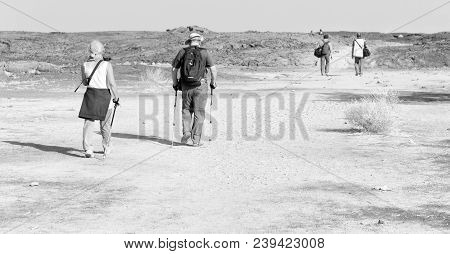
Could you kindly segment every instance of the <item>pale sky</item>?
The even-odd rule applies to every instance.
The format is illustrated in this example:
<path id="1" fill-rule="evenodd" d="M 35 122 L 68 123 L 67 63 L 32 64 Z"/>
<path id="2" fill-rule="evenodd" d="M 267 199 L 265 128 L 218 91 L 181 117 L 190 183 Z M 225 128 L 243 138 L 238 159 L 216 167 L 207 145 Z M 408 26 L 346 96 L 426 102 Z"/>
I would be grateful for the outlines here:
<path id="1" fill-rule="evenodd" d="M 64 32 L 103 31 L 163 31 L 169 28 L 191 25 L 199 25 L 218 32 L 245 31 L 249 30 L 283 32 L 308 32 L 312 30 L 316 31 L 321 28 L 325 31 L 362 31 L 389 32 L 402 25 L 447 2 L 448 4 L 399 30 L 399 32 L 425 32 L 429 33 L 445 31 L 450 31 L 450 0 L 374 0 L 370 1 L 356 0 L 310 0 L 306 1 L 298 0 L 244 0 L 212 1 L 200 0 L 196 1 L 166 0 L 155 1 L 149 0 L 124 0 L 118 1 L 106 0 L 5 0 L 0 1 L 0 31 L 31 31 L 48 32 L 52 30 L 5 6 L 1 2 L 5 2 L 43 22 Z"/>

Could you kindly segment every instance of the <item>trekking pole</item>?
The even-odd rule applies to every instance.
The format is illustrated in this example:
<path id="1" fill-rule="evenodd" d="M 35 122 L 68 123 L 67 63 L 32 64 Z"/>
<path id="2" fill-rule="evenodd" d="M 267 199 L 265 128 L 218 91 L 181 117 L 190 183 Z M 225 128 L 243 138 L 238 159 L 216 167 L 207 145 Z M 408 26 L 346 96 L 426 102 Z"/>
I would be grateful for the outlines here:
<path id="1" fill-rule="evenodd" d="M 174 141 L 175 125 L 176 117 L 176 113 L 177 97 L 177 91 L 176 89 L 175 94 L 174 108 L 173 115 L 173 121 L 172 128 L 173 126 L 172 135 L 171 145 L 173 148 Z"/>
<path id="2" fill-rule="evenodd" d="M 117 107 L 117 106 L 121 105 L 119 103 L 119 98 L 115 103 L 114 101 L 115 106 L 114 104 L 114 108 L 111 124 L 111 129 L 113 125 L 113 124 L 116 111 Z"/>
<path id="3" fill-rule="evenodd" d="M 211 91 L 210 96 L 211 94 L 210 103 L 210 112 L 209 116 L 210 120 L 209 123 L 210 121 L 210 128 L 211 132 L 210 134 L 211 136 L 209 137 L 209 141 L 212 141 L 213 130 L 212 125 L 212 114 L 213 98 L 213 90 L 215 90 L 211 88 Z"/>
<path id="4" fill-rule="evenodd" d="M 81 82 L 74 91 L 76 94 L 77 91 L 83 83 L 84 82 Z"/>

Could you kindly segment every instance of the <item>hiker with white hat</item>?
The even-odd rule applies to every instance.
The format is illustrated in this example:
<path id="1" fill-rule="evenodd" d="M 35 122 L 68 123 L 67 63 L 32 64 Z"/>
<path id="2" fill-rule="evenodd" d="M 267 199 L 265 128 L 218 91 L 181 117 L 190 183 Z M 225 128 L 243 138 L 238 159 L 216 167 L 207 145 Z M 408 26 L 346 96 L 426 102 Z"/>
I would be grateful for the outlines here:
<path id="1" fill-rule="evenodd" d="M 197 33 L 191 33 L 185 43 L 188 47 L 181 49 L 173 60 L 172 65 L 172 73 L 173 87 L 175 91 L 182 90 L 182 116 L 183 136 L 180 143 L 187 144 L 191 142 L 193 146 L 201 146 L 200 142 L 203 129 L 203 124 L 205 119 L 206 105 L 208 94 L 208 85 L 207 74 L 211 72 L 211 79 L 209 85 L 212 90 L 216 88 L 216 84 L 217 70 L 207 49 L 200 47 L 204 40 L 203 36 Z M 180 71 L 180 79 L 178 79 L 178 71 Z"/>
<path id="2" fill-rule="evenodd" d="M 85 119 L 83 130 L 83 148 L 85 152 L 85 157 L 90 158 L 94 156 L 93 147 L 91 143 L 92 129 L 96 120 L 100 120 L 100 130 L 102 137 L 102 141 L 104 156 L 108 155 L 111 151 L 111 121 L 113 117 L 113 112 L 114 104 L 118 104 L 119 97 L 111 63 L 103 60 L 104 47 L 101 42 L 94 40 L 89 44 L 89 51 L 90 55 L 87 61 L 83 63 L 81 68 L 82 82 L 87 87 L 79 114 L 80 118 Z"/>
<path id="3" fill-rule="evenodd" d="M 355 62 L 354 64 L 356 73 L 354 74 L 357 76 L 362 76 L 362 68 L 363 58 L 365 57 L 364 52 L 365 48 L 367 51 L 367 47 L 365 39 L 362 38 L 361 33 L 357 33 L 357 38 L 353 41 L 352 48 L 352 58 L 354 58 Z"/>

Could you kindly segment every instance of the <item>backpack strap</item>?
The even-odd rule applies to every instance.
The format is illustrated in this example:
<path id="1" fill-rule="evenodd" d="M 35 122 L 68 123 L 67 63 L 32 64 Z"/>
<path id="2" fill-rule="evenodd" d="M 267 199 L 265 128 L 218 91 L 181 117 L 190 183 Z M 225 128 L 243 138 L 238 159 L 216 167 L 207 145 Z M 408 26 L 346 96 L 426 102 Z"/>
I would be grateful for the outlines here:
<path id="1" fill-rule="evenodd" d="M 359 44 L 357 40 L 355 38 L 354 42 L 355 41 L 362 50 L 364 48 Z"/>
<path id="2" fill-rule="evenodd" d="M 96 65 L 90 75 L 87 79 L 87 83 L 89 86 L 90 81 L 92 78 L 95 72 L 98 68 L 102 61 L 103 63 L 103 60 L 100 60 Z"/>

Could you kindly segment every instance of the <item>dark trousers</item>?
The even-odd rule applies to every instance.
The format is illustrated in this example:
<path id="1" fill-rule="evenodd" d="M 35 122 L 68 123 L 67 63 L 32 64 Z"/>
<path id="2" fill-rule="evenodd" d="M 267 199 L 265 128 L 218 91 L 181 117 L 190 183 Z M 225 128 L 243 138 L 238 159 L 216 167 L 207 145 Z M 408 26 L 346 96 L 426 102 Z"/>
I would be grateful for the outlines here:
<path id="1" fill-rule="evenodd" d="M 208 96 L 208 89 L 207 80 L 201 82 L 202 85 L 194 86 L 187 84 L 182 84 L 182 115 L 183 135 L 187 135 L 191 137 L 194 143 L 199 143 L 202 135 L 203 125 L 205 118 L 206 105 Z"/>
<path id="2" fill-rule="evenodd" d="M 321 73 L 322 75 L 327 74 L 328 74 L 329 70 L 330 62 L 330 58 L 331 54 L 326 54 L 321 57 Z"/>
<path id="3" fill-rule="evenodd" d="M 355 67 L 356 75 L 361 75 L 362 73 L 362 66 L 363 58 L 359 57 L 355 57 Z"/>

